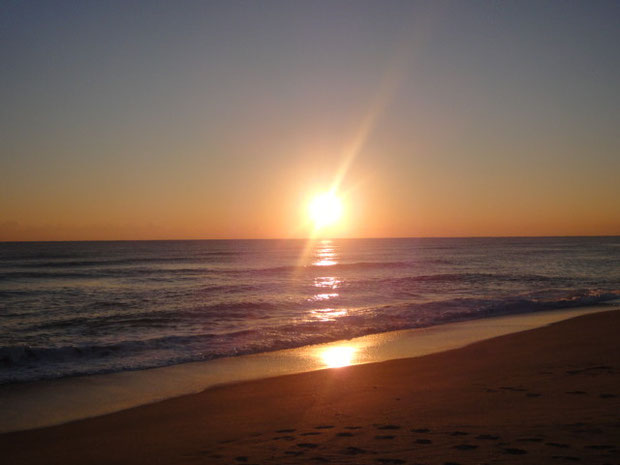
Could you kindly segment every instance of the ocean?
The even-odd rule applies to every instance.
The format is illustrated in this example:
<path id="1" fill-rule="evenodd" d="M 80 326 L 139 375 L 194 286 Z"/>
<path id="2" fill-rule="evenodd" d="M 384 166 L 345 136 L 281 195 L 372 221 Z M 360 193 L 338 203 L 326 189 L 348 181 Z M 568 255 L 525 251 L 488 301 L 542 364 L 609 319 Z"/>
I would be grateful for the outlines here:
<path id="1" fill-rule="evenodd" d="M 620 237 L 578 237 L 572 238 L 430 238 L 306 240 L 241 240 L 0 243 L 0 384 L 151 368 L 301 346 L 402 329 L 426 327 L 456 321 L 597 304 L 620 298 Z"/>

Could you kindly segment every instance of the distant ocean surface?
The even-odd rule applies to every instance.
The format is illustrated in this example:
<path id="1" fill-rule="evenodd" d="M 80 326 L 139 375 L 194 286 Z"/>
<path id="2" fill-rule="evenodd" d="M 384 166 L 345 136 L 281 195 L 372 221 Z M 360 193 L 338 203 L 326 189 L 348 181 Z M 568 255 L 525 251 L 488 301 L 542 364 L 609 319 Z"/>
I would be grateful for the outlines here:
<path id="1" fill-rule="evenodd" d="M 356 239 L 348 240 L 268 240 L 0 243 L 0 384 L 146 368 L 282 349 L 400 329 L 424 327 L 447 322 L 600 303 L 620 298 L 620 237 L 593 238 Z"/>

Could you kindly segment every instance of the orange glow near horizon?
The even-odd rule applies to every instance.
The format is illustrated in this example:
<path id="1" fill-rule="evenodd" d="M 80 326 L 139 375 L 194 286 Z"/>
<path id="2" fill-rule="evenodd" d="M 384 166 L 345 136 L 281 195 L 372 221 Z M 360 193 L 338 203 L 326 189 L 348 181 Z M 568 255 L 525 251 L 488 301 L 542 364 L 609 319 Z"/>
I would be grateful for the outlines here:
<path id="1" fill-rule="evenodd" d="M 1 129 L 3 149 L 0 159 L 0 241 L 35 241 L 267 239 L 302 239 L 310 244 L 328 238 L 580 236 L 620 236 L 620 151 L 616 44 L 620 38 L 615 1 L 595 8 L 564 8 L 561 1 L 540 9 L 521 5 L 501 9 L 491 2 L 387 2 L 377 22 L 378 2 L 288 2 L 285 9 L 277 2 L 196 2 L 179 9 L 174 2 L 148 3 L 136 21 L 125 21 L 115 2 L 84 2 L 60 15 L 51 1 L 34 8 L 27 2 L 11 2 L 11 20 L 3 31 L 7 38 L 6 71 L 0 88 L 7 111 Z M 85 27 L 67 28 L 68 21 Z"/>

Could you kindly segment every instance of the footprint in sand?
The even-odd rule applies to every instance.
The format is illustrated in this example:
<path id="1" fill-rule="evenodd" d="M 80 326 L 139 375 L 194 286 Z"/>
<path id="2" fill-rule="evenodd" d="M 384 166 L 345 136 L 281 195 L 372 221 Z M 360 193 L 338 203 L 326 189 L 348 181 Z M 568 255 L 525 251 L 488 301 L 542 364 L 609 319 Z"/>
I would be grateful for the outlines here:
<path id="1" fill-rule="evenodd" d="M 582 428 L 578 429 L 572 430 L 573 433 L 579 433 L 598 434 L 602 434 L 603 432 L 603 430 L 599 428 Z"/>
<path id="2" fill-rule="evenodd" d="M 500 439 L 500 436 L 496 435 L 486 434 L 481 434 L 476 437 L 476 439 L 481 440 L 496 440 Z"/>
<path id="3" fill-rule="evenodd" d="M 300 436 L 312 436 L 319 435 L 322 433 L 318 432 L 304 432 L 306 433 L 301 433 Z"/>
<path id="4" fill-rule="evenodd" d="M 318 444 L 314 443 L 298 443 L 297 446 L 303 448 L 314 448 L 318 447 Z"/>
<path id="5" fill-rule="evenodd" d="M 368 451 L 357 447 L 351 446 L 349 447 L 347 447 L 343 452 L 344 454 L 349 455 L 355 455 L 364 454 Z"/>
<path id="6" fill-rule="evenodd" d="M 331 461 L 330 460 L 324 457 L 320 456 L 314 456 L 316 457 L 312 457 L 310 460 L 317 462 L 323 463 L 327 463 Z"/>
<path id="7" fill-rule="evenodd" d="M 522 449 L 516 448 L 507 448 L 503 449 L 503 451 L 504 454 L 513 455 L 520 455 L 527 454 L 527 451 Z"/>
<path id="8" fill-rule="evenodd" d="M 346 426 L 345 429 L 351 430 L 355 430 L 362 429 L 362 426 Z"/>
<path id="9" fill-rule="evenodd" d="M 566 394 L 577 395 L 586 395 L 587 393 L 588 392 L 577 390 L 573 391 L 567 391 Z"/>
<path id="10" fill-rule="evenodd" d="M 334 428 L 334 425 L 320 425 L 315 427 L 317 429 L 329 429 Z"/>
<path id="11" fill-rule="evenodd" d="M 521 438 L 517 439 L 517 441 L 522 442 L 542 442 L 543 440 L 542 438 L 532 437 L 524 437 L 526 438 Z"/>
<path id="12" fill-rule="evenodd" d="M 570 456 L 565 456 L 555 455 L 551 457 L 553 458 L 552 459 L 568 461 L 572 461 L 574 462 L 582 460 L 578 457 Z"/>
<path id="13" fill-rule="evenodd" d="M 282 430 L 277 430 L 276 433 L 291 433 L 296 431 L 296 429 L 280 429 Z"/>
<path id="14" fill-rule="evenodd" d="M 539 393 L 528 393 L 527 392 L 526 397 L 534 398 L 541 397 L 541 394 Z"/>
<path id="15" fill-rule="evenodd" d="M 430 429 L 426 428 L 420 428 L 416 429 L 412 429 L 409 431 L 416 433 L 426 433 L 430 432 Z"/>
<path id="16" fill-rule="evenodd" d="M 246 456 L 239 456 L 234 459 L 238 462 L 244 462 L 244 463 L 248 461 L 248 457 Z"/>
<path id="17" fill-rule="evenodd" d="M 353 437 L 354 435 L 352 433 L 348 432 L 341 432 L 336 434 L 337 437 Z"/>
<path id="18" fill-rule="evenodd" d="M 602 365 L 602 366 L 587 367 L 582 369 L 569 370 L 565 373 L 572 375 L 584 373 L 589 372 L 604 371 L 611 372 L 612 369 L 613 371 L 613 367 L 609 366 Z"/>
<path id="19" fill-rule="evenodd" d="M 402 464 L 406 463 L 405 460 L 400 459 L 386 458 L 380 458 L 376 459 L 377 462 L 383 464 L 393 464 L 397 465 L 398 464 Z"/>
<path id="20" fill-rule="evenodd" d="M 569 448 L 570 446 L 568 444 L 551 442 L 548 442 L 544 444 L 551 447 L 560 448 Z"/>
<path id="21" fill-rule="evenodd" d="M 284 436 L 278 436 L 273 438 L 273 440 L 282 440 L 291 441 L 295 439 L 295 437 L 293 436 L 286 435 Z"/>
<path id="22" fill-rule="evenodd" d="M 378 435 L 374 437 L 376 438 L 374 439 L 384 440 L 393 439 L 396 437 L 393 435 Z"/>
<path id="23" fill-rule="evenodd" d="M 382 430 L 396 430 L 401 429 L 401 426 L 397 425 L 389 424 L 385 425 L 376 425 L 377 429 Z"/>
<path id="24" fill-rule="evenodd" d="M 359 448 L 359 447 L 350 446 L 348 447 L 342 451 L 343 454 L 348 455 L 354 455 L 365 454 L 367 450 L 363 449 Z"/>
<path id="25" fill-rule="evenodd" d="M 467 450 L 473 450 L 478 448 L 478 446 L 477 445 L 465 444 L 458 444 L 460 445 L 453 446 L 453 448 L 464 451 Z"/>
<path id="26" fill-rule="evenodd" d="M 599 397 L 605 399 L 611 398 L 615 398 L 618 396 L 614 394 L 604 393 L 602 394 L 600 394 Z"/>
<path id="27" fill-rule="evenodd" d="M 586 445 L 585 447 L 586 449 L 601 450 L 608 450 L 616 448 L 614 447 L 616 446 L 608 445 Z"/>
<path id="28" fill-rule="evenodd" d="M 454 436 L 465 436 L 469 434 L 469 433 L 461 431 L 454 431 L 447 434 Z"/>
<path id="29" fill-rule="evenodd" d="M 431 440 L 427 439 L 417 439 L 415 442 L 415 443 L 420 444 L 431 444 L 432 442 Z"/>

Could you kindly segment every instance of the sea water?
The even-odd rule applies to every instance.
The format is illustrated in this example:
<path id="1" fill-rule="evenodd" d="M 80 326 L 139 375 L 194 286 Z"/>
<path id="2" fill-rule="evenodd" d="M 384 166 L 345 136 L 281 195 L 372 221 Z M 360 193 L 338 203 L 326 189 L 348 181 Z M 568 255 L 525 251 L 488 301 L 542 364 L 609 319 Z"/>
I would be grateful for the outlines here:
<path id="1" fill-rule="evenodd" d="M 166 366 L 221 357 L 265 352 L 401 329 L 425 327 L 456 321 L 596 304 L 620 298 L 620 237 L 585 238 L 480 238 L 288 240 L 156 241 L 0 243 L 0 384 Z"/>

